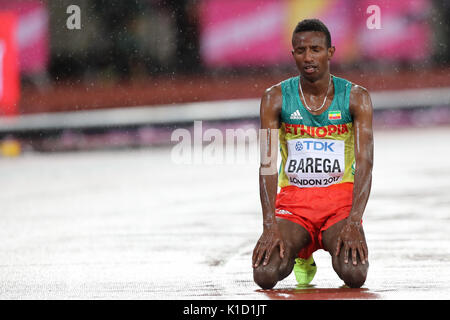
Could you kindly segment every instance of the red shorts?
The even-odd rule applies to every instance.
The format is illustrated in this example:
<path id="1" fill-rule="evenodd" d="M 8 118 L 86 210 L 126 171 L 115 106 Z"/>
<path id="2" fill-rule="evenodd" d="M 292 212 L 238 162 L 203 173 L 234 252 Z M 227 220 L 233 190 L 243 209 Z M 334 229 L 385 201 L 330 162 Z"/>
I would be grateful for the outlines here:
<path id="1" fill-rule="evenodd" d="M 281 189 L 276 199 L 276 215 L 277 217 L 289 220 L 302 226 L 308 231 L 311 237 L 311 243 L 299 252 L 298 257 L 306 259 L 314 252 L 319 249 L 323 249 L 322 237 L 322 233 L 331 226 L 340 221 L 348 217 L 352 206 L 353 188 L 353 183 L 342 183 L 322 188 L 299 188 L 295 186 L 288 186 Z"/>

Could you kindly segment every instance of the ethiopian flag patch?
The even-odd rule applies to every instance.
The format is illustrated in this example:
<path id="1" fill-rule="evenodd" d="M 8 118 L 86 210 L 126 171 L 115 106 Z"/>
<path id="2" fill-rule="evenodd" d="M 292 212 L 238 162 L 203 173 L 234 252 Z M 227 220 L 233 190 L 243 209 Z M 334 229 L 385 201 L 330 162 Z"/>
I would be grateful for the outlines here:
<path id="1" fill-rule="evenodd" d="M 340 120 L 341 118 L 341 111 L 329 111 L 328 115 L 328 119 L 331 120 Z"/>

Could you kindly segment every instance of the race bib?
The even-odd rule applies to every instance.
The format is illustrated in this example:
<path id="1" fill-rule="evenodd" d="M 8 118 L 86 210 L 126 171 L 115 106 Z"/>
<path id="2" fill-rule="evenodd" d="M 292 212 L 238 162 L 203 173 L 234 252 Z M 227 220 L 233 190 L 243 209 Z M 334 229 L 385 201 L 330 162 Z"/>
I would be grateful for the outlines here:
<path id="1" fill-rule="evenodd" d="M 328 139 L 317 139 L 309 138 L 307 139 L 293 139 L 287 141 L 288 155 L 285 166 L 285 172 L 289 180 L 290 184 L 300 187 L 325 187 L 340 182 L 343 177 L 345 169 L 345 141 Z"/>

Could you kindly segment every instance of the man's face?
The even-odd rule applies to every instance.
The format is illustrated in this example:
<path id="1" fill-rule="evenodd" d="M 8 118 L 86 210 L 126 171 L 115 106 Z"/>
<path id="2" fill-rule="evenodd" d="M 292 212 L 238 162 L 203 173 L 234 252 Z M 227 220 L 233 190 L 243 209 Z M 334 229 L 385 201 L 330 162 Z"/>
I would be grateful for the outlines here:
<path id="1" fill-rule="evenodd" d="M 304 32 L 294 33 L 292 41 L 293 47 L 292 54 L 295 60 L 298 69 L 301 75 L 311 81 L 315 81 L 323 77 L 325 73 L 329 70 L 329 62 L 334 53 L 335 49 L 334 47 L 327 48 L 326 40 L 326 36 L 323 32 L 313 31 L 308 31 Z"/>

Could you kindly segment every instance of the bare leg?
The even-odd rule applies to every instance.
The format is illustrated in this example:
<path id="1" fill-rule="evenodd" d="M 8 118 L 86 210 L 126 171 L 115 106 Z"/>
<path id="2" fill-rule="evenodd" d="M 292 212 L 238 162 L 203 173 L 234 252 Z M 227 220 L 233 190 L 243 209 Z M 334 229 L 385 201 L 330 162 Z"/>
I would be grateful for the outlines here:
<path id="1" fill-rule="evenodd" d="M 352 265 L 351 260 L 347 263 L 344 262 L 344 254 L 342 249 L 338 257 L 335 256 L 335 252 L 337 244 L 337 239 L 341 230 L 345 223 L 345 219 L 335 224 L 324 231 L 322 240 L 325 250 L 329 252 L 332 257 L 332 262 L 333 268 L 337 274 L 344 282 L 348 286 L 352 288 L 360 288 L 364 283 L 368 274 L 369 263 L 362 264 L 359 256 L 357 253 L 357 265 Z M 363 228 L 362 225 L 360 230 L 365 240 Z"/>
<path id="2" fill-rule="evenodd" d="M 285 254 L 283 259 L 280 259 L 279 248 L 274 249 L 267 265 L 260 264 L 258 267 L 253 269 L 253 275 L 255 283 L 259 285 L 263 289 L 270 289 L 274 287 L 277 282 L 287 277 L 292 272 L 297 255 L 299 251 L 310 243 L 311 239 L 308 231 L 300 225 L 285 219 L 277 218 L 277 223 L 285 243 Z"/>

